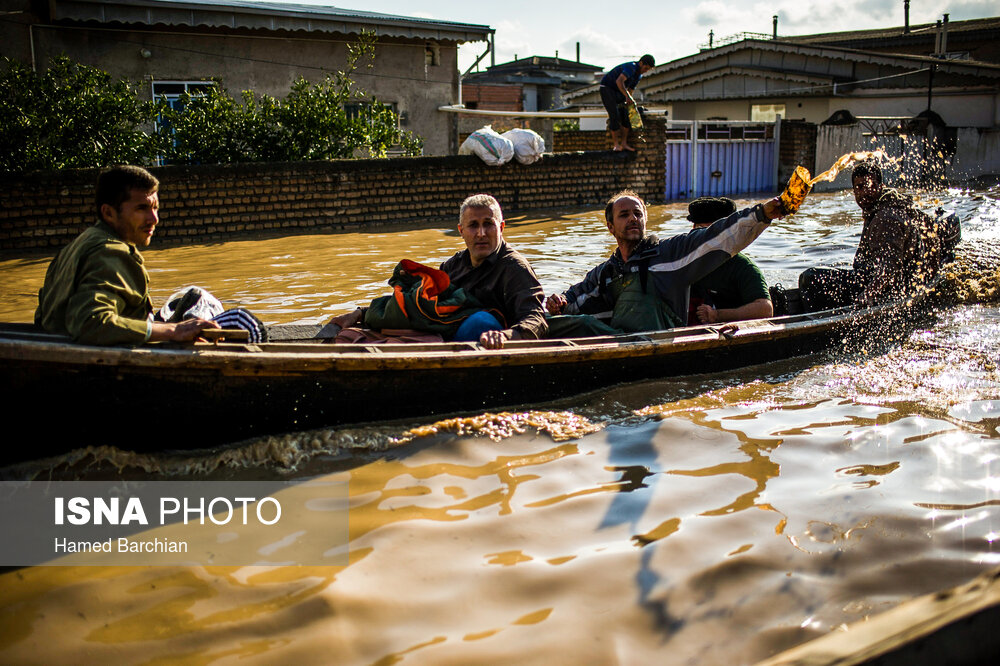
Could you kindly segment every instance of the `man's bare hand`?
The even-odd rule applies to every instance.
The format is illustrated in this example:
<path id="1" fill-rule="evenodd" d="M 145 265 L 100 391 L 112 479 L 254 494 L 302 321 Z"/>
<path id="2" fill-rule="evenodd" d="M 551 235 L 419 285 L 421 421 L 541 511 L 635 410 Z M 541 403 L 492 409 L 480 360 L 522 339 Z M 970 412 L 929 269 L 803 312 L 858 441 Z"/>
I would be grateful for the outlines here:
<path id="1" fill-rule="evenodd" d="M 504 331 L 498 330 L 492 330 L 482 333 L 479 339 L 479 344 L 486 349 L 494 350 L 503 348 L 506 341 L 508 339 Z"/>
<path id="2" fill-rule="evenodd" d="M 362 309 L 358 308 L 355 311 L 336 316 L 331 319 L 329 323 L 337 324 L 342 329 L 350 328 L 355 326 L 360 323 L 364 313 Z"/>
<path id="3" fill-rule="evenodd" d="M 713 307 L 703 303 L 696 308 L 696 316 L 701 323 L 717 323 L 718 321 L 717 310 Z"/>
<path id="4" fill-rule="evenodd" d="M 771 220 L 783 218 L 781 202 L 779 197 L 776 197 L 763 203 L 762 208 L 765 215 Z"/>
<path id="5" fill-rule="evenodd" d="M 191 318 L 178 323 L 158 322 L 153 322 L 150 341 L 165 341 L 184 342 L 198 339 L 201 331 L 205 329 L 219 329 L 220 327 L 216 322 L 197 318 Z"/>
<path id="6" fill-rule="evenodd" d="M 561 313 L 567 304 L 567 301 L 562 294 L 552 294 L 547 299 L 545 304 L 547 309 L 550 314 L 557 315 Z"/>

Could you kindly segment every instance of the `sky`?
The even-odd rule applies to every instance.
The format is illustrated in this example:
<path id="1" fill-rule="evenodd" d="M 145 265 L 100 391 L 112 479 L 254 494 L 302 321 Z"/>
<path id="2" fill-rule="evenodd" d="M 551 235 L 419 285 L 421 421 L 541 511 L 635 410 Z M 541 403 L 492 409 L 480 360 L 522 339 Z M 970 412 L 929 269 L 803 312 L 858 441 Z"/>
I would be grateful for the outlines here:
<path id="1" fill-rule="evenodd" d="M 650 52 L 658 64 L 698 52 L 698 46 L 707 42 L 710 29 L 717 40 L 740 32 L 772 33 L 772 15 L 779 15 L 778 35 L 796 35 L 898 26 L 903 24 L 903 0 L 767 0 L 651 0 L 616 3 L 594 0 L 474 2 L 467 0 L 336 0 L 334 6 L 368 11 L 490 26 L 495 29 L 496 63 L 536 55 L 576 58 L 576 42 L 580 42 L 581 61 L 607 69 Z M 950 21 L 1000 16 L 999 0 L 912 0 L 910 4 L 910 24 L 932 23 L 948 12 Z M 486 48 L 484 42 L 462 45 L 459 55 L 459 65 L 463 73 Z M 330 5 L 325 0 L 288 0 L 296 4 Z M 609 12 L 609 8 L 635 7 L 631 12 Z M 480 65 L 489 66 L 489 56 Z"/>

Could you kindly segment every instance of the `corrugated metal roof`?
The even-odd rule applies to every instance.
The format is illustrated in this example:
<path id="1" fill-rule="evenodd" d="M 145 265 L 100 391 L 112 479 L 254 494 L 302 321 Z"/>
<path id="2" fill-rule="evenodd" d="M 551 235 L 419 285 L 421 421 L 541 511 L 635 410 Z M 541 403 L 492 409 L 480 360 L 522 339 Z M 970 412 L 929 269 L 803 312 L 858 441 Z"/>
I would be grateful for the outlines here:
<path id="1" fill-rule="evenodd" d="M 660 65 L 644 76 L 640 84 L 642 90 L 670 89 L 676 81 L 715 78 L 713 73 L 735 64 L 775 78 L 790 78 L 808 76 L 829 77 L 844 84 L 852 82 L 853 76 L 835 73 L 835 63 L 864 63 L 902 71 L 925 68 L 933 64 L 941 77 L 949 74 L 981 80 L 981 84 L 996 85 L 1000 77 L 1000 65 L 970 61 L 943 60 L 925 56 L 889 54 L 830 46 L 799 44 L 781 40 L 744 40 L 744 41 L 705 51 Z M 780 68 L 769 67 L 758 61 L 732 60 L 736 55 L 768 54 L 802 60 L 799 62 L 782 60 Z M 593 85 L 566 92 L 563 98 L 567 101 L 595 94 L 599 86 Z"/>
<path id="2" fill-rule="evenodd" d="M 793 36 L 781 36 L 782 41 L 810 44 L 834 44 L 848 42 L 870 40 L 892 40 L 919 37 L 933 39 L 937 31 L 937 24 L 915 24 L 910 26 L 910 32 L 905 34 L 903 26 L 895 26 L 884 28 Z M 950 36 L 967 32 L 987 30 L 1000 30 L 1000 17 L 989 17 L 991 18 L 950 21 L 948 25 L 948 32 Z"/>
<path id="3" fill-rule="evenodd" d="M 348 34 L 356 34 L 363 30 L 373 31 L 376 35 L 441 41 L 470 42 L 486 40 L 492 31 L 489 26 L 394 15 L 324 6 L 249 2 L 245 0 L 235 0 L 224 3 L 206 0 L 49 0 L 50 18 L 54 21 L 89 22 L 93 23 L 152 26 L 159 25 L 273 31 L 297 31 Z"/>

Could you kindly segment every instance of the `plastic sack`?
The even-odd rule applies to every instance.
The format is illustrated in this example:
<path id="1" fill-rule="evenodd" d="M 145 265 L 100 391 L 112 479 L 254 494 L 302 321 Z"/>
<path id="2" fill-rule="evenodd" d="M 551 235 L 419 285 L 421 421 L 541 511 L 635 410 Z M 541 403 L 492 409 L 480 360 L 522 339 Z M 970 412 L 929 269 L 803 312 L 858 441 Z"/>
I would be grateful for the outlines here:
<path id="1" fill-rule="evenodd" d="M 641 115 L 636 105 L 631 103 L 628 107 L 628 114 L 629 124 L 631 129 L 643 129 L 643 123 Z"/>
<path id="2" fill-rule="evenodd" d="M 514 155 L 514 147 L 511 141 L 496 132 L 488 125 L 472 133 L 462 144 L 459 149 L 459 155 L 475 154 L 487 164 L 493 166 L 498 166 L 504 164 L 512 159 Z"/>
<path id="3" fill-rule="evenodd" d="M 225 310 L 220 301 L 206 290 L 197 286 L 189 286 L 175 293 L 169 297 L 159 311 L 159 318 L 165 322 L 176 322 L 195 317 L 207 320 L 211 320 Z"/>
<path id="4" fill-rule="evenodd" d="M 544 140 L 539 134 L 532 130 L 516 128 L 503 133 L 501 136 L 511 141 L 514 149 L 514 155 L 518 162 L 525 164 L 532 164 L 541 158 L 545 150 Z"/>

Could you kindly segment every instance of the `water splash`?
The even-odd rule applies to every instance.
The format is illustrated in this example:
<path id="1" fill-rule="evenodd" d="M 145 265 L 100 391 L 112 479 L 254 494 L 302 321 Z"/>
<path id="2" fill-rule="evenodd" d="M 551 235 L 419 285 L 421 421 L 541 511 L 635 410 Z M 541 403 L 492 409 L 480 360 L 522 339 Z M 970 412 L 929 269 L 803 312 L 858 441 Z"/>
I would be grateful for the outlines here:
<path id="1" fill-rule="evenodd" d="M 818 182 L 828 181 L 833 182 L 839 173 L 849 166 L 870 159 L 876 159 L 880 161 L 885 161 L 889 158 L 881 148 L 873 151 L 860 151 L 844 154 L 829 168 L 808 181 L 808 185 L 811 186 Z"/>
<path id="2" fill-rule="evenodd" d="M 314 459 L 376 454 L 419 440 L 449 433 L 460 436 L 482 436 L 497 441 L 527 433 L 531 428 L 557 442 L 572 440 L 601 430 L 604 426 L 572 412 L 533 410 L 522 412 L 485 413 L 473 416 L 446 419 L 401 430 L 405 426 L 393 425 L 333 429 L 328 428 L 262 437 L 219 450 L 172 454 L 166 453 L 139 453 L 108 446 L 92 446 L 74 450 L 62 456 L 8 467 L 3 475 L 20 479 L 95 476 L 110 471 L 120 474 L 127 470 L 167 476 L 203 476 L 238 470 L 265 469 L 291 473 L 303 471 Z"/>
<path id="3" fill-rule="evenodd" d="M 578 438 L 601 430 L 603 426 L 594 423 L 585 417 L 569 412 L 533 411 L 513 413 L 486 413 L 476 416 L 443 420 L 429 425 L 416 427 L 406 431 L 400 438 L 400 443 L 411 441 L 416 438 L 430 436 L 446 432 L 462 435 L 486 436 L 495 441 L 525 433 L 529 427 L 534 427 L 539 434 L 545 433 L 557 442 Z"/>

